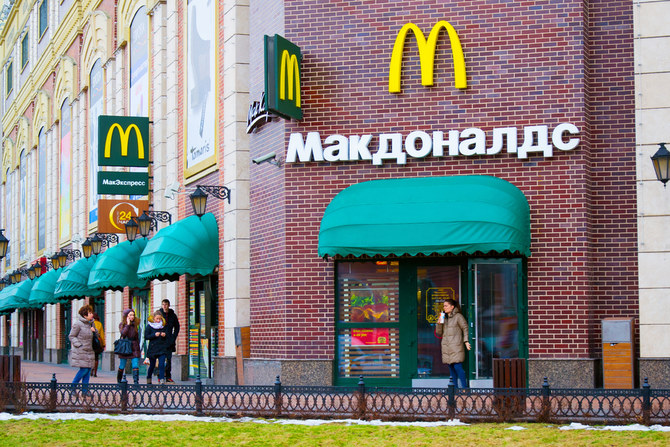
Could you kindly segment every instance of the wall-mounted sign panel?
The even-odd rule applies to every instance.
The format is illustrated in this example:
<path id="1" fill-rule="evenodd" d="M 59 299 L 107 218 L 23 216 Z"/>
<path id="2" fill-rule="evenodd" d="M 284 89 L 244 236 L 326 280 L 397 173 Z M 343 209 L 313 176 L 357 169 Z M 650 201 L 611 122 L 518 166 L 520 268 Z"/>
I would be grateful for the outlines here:
<path id="1" fill-rule="evenodd" d="M 148 195 L 149 187 L 149 177 L 147 172 L 118 172 L 102 171 L 98 173 L 98 194 L 125 195 Z"/>
<path id="2" fill-rule="evenodd" d="M 149 137 L 149 117 L 132 117 L 99 115 L 98 162 L 100 166 L 148 167 L 150 144 Z"/>
<path id="3" fill-rule="evenodd" d="M 300 87 L 301 75 L 300 68 L 302 57 L 300 48 L 277 34 L 273 36 L 265 36 L 265 87 L 267 103 L 267 109 L 285 118 L 291 118 L 302 121 L 303 115 L 301 104 L 301 94 Z"/>
<path id="4" fill-rule="evenodd" d="M 125 233 L 125 224 L 133 217 L 137 217 L 145 210 L 149 209 L 148 200 L 118 200 L 100 199 L 98 202 L 99 215 L 98 232 L 103 233 Z"/>

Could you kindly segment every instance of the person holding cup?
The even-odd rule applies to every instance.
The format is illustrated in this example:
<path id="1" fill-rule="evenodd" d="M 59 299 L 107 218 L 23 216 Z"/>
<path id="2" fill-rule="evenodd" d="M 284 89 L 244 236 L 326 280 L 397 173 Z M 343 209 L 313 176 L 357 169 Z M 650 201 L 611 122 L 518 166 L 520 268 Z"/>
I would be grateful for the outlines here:
<path id="1" fill-rule="evenodd" d="M 436 333 L 441 339 L 441 346 L 442 362 L 448 365 L 454 385 L 458 388 L 460 383 L 460 388 L 467 388 L 467 383 L 463 363 L 465 359 L 465 349 L 470 350 L 471 348 L 468 337 L 469 332 L 467 322 L 461 312 L 457 302 L 452 299 L 446 299 L 443 304 L 443 312 L 441 312 L 436 328 Z"/>

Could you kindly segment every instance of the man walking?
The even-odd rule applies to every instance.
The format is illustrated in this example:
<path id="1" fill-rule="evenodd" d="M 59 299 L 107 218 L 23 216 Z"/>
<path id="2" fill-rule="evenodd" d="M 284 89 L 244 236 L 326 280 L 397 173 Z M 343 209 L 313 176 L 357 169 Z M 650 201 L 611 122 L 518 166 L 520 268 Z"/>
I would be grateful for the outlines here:
<path id="1" fill-rule="evenodd" d="M 164 332 L 166 333 L 167 342 L 168 346 L 166 358 L 165 373 L 165 379 L 166 383 L 175 383 L 171 376 L 172 358 L 172 353 L 176 351 L 176 342 L 180 329 L 180 325 L 177 317 L 174 311 L 170 307 L 170 301 L 167 299 L 162 300 L 161 312 L 165 322 Z"/>

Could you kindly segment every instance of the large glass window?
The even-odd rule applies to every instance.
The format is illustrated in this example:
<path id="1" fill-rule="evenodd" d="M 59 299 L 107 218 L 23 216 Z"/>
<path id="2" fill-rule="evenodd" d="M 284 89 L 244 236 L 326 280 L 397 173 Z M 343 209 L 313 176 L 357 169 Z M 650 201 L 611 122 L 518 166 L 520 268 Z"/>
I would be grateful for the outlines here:
<path id="1" fill-rule="evenodd" d="M 338 375 L 342 378 L 355 378 L 360 376 L 382 378 L 391 378 L 398 377 L 400 372 L 399 287 L 399 273 L 398 262 L 380 261 L 376 262 L 346 262 L 338 263 Z"/>
<path id="2" fill-rule="evenodd" d="M 21 66 L 22 70 L 26 66 L 28 62 L 29 52 L 29 35 L 30 34 L 26 33 L 23 38 L 21 42 Z"/>
<path id="3" fill-rule="evenodd" d="M 37 247 L 38 251 L 44 250 L 46 239 L 46 138 L 44 129 L 42 128 L 39 133 L 38 140 L 38 188 L 37 195 L 38 199 L 37 220 L 38 230 Z"/>
<path id="4" fill-rule="evenodd" d="M 20 195 L 19 212 L 19 224 L 20 246 L 19 259 L 22 260 L 26 258 L 27 246 L 26 248 L 27 240 L 27 191 L 26 187 L 27 179 L 26 180 L 27 172 L 27 161 L 26 152 L 25 150 L 20 153 L 19 180 Z"/>
<path id="5" fill-rule="evenodd" d="M 48 0 L 43 0 L 39 7 L 39 37 L 41 38 L 45 32 L 48 26 Z"/>
<path id="6" fill-rule="evenodd" d="M 9 62 L 7 66 L 6 73 L 6 97 L 7 95 L 8 97 L 12 90 L 13 86 L 13 62 Z"/>

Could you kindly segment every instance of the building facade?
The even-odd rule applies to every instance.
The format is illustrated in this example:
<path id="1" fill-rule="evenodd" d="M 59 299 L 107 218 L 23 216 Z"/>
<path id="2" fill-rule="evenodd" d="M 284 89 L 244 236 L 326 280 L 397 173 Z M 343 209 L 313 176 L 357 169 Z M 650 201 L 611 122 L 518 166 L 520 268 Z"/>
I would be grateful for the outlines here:
<path id="1" fill-rule="evenodd" d="M 269 36 L 279 35 L 299 47 L 301 55 L 299 99 L 303 120 L 278 118 L 251 132 L 251 156 L 260 160 L 274 151 L 284 163 L 279 167 L 264 162 L 251 167 L 251 358 L 245 362 L 245 373 L 259 384 L 278 374 L 297 383 L 355 384 L 361 374 L 373 383 L 414 386 L 444 383 L 445 375 L 433 326 L 444 298 L 457 299 L 469 323 L 472 347 L 465 364 L 472 385 L 491 386 L 493 358 L 520 357 L 528 359 L 529 385 L 538 387 L 546 375 L 553 386 L 602 386 L 602 320 L 614 317 L 638 320 L 634 81 L 633 74 L 633 10 L 630 2 L 421 2 L 340 3 L 307 1 L 251 2 L 251 98 L 270 97 L 263 51 Z"/>

